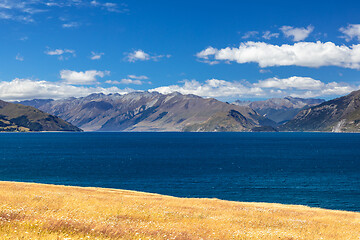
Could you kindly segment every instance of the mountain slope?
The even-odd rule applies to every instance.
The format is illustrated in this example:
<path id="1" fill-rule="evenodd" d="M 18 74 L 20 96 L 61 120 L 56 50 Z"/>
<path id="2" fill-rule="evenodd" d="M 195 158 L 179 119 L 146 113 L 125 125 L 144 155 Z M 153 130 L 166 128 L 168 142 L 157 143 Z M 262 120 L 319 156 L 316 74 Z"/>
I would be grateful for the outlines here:
<path id="1" fill-rule="evenodd" d="M 349 95 L 328 101 L 321 104 L 304 110 L 295 116 L 296 117 L 278 128 L 283 131 L 321 131 L 344 132 L 360 132 L 360 90 L 350 93 Z"/>
<path id="2" fill-rule="evenodd" d="M 184 127 L 183 131 L 190 132 L 230 132 L 249 131 L 253 131 L 256 129 L 261 129 L 262 126 L 255 125 L 245 117 L 239 112 L 235 110 L 231 110 L 227 112 L 220 112 L 209 118 L 206 122 L 191 124 Z M 269 120 L 267 123 L 263 121 L 262 124 L 271 126 L 275 124 Z"/>
<path id="3" fill-rule="evenodd" d="M 43 112 L 33 107 L 24 105 L 5 102 L 0 100 L 0 131 L 12 132 L 15 131 L 19 132 L 38 131 L 81 131 L 80 129 L 70 124 L 59 118 Z"/>
<path id="4" fill-rule="evenodd" d="M 318 105 L 326 100 L 320 99 L 308 99 L 289 97 L 284 98 L 273 98 L 263 101 L 256 101 L 252 102 L 246 101 L 244 102 L 239 100 L 233 103 L 239 105 L 245 105 L 250 107 L 260 114 L 278 123 L 280 123 L 291 120 L 294 117 L 302 110 L 311 106 Z"/>
<path id="5" fill-rule="evenodd" d="M 183 95 L 179 93 L 173 93 L 168 95 L 164 95 L 156 92 L 135 92 L 123 95 L 115 94 L 106 95 L 102 94 L 92 94 L 86 97 L 52 101 L 38 107 L 42 110 L 60 117 L 81 128 L 88 131 L 182 131 L 185 126 L 204 122 L 219 112 L 227 112 L 234 110 L 240 113 L 243 117 L 247 119 L 247 123 L 243 127 L 244 131 L 271 121 L 259 115 L 249 107 L 230 104 L 213 99 L 206 99 L 193 95 Z"/>

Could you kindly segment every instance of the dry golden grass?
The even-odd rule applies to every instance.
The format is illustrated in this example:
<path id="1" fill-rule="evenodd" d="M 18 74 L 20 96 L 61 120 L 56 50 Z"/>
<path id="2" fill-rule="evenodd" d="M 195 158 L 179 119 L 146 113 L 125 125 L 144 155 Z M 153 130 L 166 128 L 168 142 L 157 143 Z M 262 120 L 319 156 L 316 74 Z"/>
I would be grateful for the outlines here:
<path id="1" fill-rule="evenodd" d="M 360 213 L 324 210 L 302 206 L 292 206 L 276 204 L 231 202 L 214 199 L 188 199 L 136 192 L 110 189 L 70 187 L 24 183 L 0 182 L 0 239 L 147 239 L 288 239 L 328 239 L 347 240 L 360 238 Z"/>

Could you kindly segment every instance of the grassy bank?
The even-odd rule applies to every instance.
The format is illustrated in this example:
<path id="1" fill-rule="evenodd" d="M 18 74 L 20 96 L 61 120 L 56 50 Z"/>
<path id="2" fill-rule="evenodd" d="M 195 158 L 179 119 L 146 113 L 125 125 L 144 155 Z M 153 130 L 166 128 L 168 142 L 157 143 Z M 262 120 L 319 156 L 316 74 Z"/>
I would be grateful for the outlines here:
<path id="1" fill-rule="evenodd" d="M 292 206 L 276 204 L 231 202 L 214 199 L 185 199 L 137 192 L 109 189 L 70 187 L 24 183 L 0 182 L 0 239 L 169 239 L 298 239 L 360 239 L 360 213 L 324 210 L 302 206 Z"/>

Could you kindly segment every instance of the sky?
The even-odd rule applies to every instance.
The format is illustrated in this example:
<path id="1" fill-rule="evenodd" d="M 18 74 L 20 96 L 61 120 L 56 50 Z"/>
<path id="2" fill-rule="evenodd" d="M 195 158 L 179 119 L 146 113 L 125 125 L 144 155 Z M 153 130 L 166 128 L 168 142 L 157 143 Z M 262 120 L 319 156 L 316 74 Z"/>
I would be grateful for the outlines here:
<path id="1" fill-rule="evenodd" d="M 194 94 L 204 97 L 211 97 L 224 101 L 247 100 L 258 100 L 286 96 L 330 99 L 347 94 L 360 88 L 360 1 L 337 1 L 250 1 L 230 0 L 214 1 L 192 0 L 173 1 L 157 0 L 130 0 L 126 1 L 98 0 L 0 0 L 0 99 L 10 101 L 30 99 L 56 99 L 85 96 L 94 93 L 128 93 L 134 91 L 155 91 L 165 94 L 177 91 L 184 94 Z"/>

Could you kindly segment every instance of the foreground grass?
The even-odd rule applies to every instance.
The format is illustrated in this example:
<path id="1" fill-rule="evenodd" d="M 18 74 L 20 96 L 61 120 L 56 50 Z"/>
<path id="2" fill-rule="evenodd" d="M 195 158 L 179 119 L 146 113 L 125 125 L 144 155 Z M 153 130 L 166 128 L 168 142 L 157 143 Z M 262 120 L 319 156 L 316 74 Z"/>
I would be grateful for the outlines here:
<path id="1" fill-rule="evenodd" d="M 185 199 L 137 192 L 109 189 L 70 187 L 23 183 L 0 182 L 0 239 L 169 239 L 306 239 L 342 239 L 347 240 L 360 238 L 360 213 L 324 210 L 302 206 L 290 206 L 277 204 L 232 202 L 213 199 Z"/>

